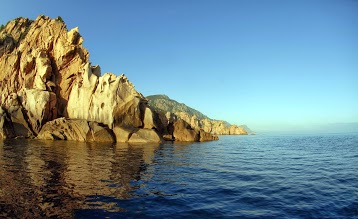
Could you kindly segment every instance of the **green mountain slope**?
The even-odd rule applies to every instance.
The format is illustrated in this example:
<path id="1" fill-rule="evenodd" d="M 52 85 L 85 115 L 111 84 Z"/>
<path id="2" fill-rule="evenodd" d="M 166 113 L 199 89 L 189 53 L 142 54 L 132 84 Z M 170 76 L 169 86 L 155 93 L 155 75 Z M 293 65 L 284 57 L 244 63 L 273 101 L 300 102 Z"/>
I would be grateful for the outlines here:
<path id="1" fill-rule="evenodd" d="M 200 112 L 182 103 L 180 103 L 172 99 L 165 95 L 153 95 L 145 97 L 149 100 L 149 105 L 155 109 L 155 110 L 163 112 L 173 112 L 171 113 L 180 112 L 184 112 L 190 115 L 190 116 L 194 116 L 195 115 L 198 119 L 202 120 L 205 119 L 209 119 L 207 116 Z"/>
<path id="2" fill-rule="evenodd" d="M 209 133 L 218 134 L 250 134 L 253 132 L 245 125 L 238 126 L 236 125 L 232 125 L 226 121 L 210 119 L 210 118 L 197 110 L 190 107 L 182 103 L 180 103 L 172 99 L 165 95 L 153 95 L 145 97 L 148 99 L 148 103 L 155 111 L 161 112 L 165 114 L 169 112 L 175 115 L 189 123 L 194 128 L 203 129 Z"/>

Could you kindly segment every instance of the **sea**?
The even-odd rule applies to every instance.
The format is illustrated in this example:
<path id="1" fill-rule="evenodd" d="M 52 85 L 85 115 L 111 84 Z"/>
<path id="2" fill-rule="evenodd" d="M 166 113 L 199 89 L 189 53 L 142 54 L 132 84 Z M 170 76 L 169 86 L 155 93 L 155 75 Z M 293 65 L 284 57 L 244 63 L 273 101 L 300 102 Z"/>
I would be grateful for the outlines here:
<path id="1" fill-rule="evenodd" d="M 199 143 L 131 144 L 99 144 L 64 141 L 46 141 L 21 139 L 0 141 L 0 218 L 252 218 L 358 218 L 358 133 L 333 134 L 322 134 L 289 135 L 285 134 L 262 134 L 243 136 L 221 136 L 219 141 Z"/>

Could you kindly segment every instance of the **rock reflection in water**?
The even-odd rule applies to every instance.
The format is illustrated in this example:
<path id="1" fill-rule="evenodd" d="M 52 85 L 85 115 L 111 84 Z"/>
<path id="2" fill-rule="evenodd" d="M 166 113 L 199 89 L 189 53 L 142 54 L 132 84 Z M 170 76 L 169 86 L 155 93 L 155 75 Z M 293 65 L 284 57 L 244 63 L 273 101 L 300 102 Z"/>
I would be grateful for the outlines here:
<path id="1" fill-rule="evenodd" d="M 115 202 L 101 202 L 99 197 L 108 197 L 114 200 L 131 198 L 131 192 L 135 187 L 133 182 L 140 180 L 148 165 L 153 161 L 155 152 L 160 145 L 140 145 L 118 144 L 114 145 L 81 143 L 77 142 L 55 141 L 13 140 L 0 141 L 0 217 L 49 217 L 53 216 L 66 218 L 73 217 L 76 210 L 83 209 L 105 209 L 109 211 L 123 211 Z M 147 180 L 152 176 L 145 175 Z"/>

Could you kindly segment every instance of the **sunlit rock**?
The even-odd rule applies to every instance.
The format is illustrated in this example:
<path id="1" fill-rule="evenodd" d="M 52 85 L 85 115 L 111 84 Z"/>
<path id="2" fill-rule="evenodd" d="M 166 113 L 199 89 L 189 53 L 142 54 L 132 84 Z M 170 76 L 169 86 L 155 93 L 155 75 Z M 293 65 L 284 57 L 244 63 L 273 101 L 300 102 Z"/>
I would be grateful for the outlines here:
<path id="1" fill-rule="evenodd" d="M 85 120 L 73 120 L 62 118 L 60 118 L 49 122 L 44 125 L 37 137 L 38 139 L 53 140 L 68 140 L 88 142 L 115 142 L 115 140 L 111 130 L 107 126 L 99 124 L 95 122 L 89 122 Z"/>
<path id="2" fill-rule="evenodd" d="M 77 27 L 69 31 L 61 18 L 51 19 L 46 16 L 39 16 L 34 21 L 24 18 L 18 18 L 8 23 L 0 32 L 0 106 L 2 107 L 1 122 L 3 129 L 2 136 L 11 137 L 36 137 L 40 139 L 56 139 L 86 141 L 150 142 L 161 142 L 163 136 L 172 136 L 168 130 L 168 125 L 163 116 L 148 107 L 148 101 L 142 94 L 135 90 L 134 86 L 124 74 L 117 76 L 112 73 L 101 74 L 100 66 L 91 66 L 88 52 L 83 46 L 83 39 Z M 169 119 L 170 123 L 177 120 Z M 12 132 L 5 131 L 4 127 Z M 169 137 L 168 140 L 174 140 Z"/>
<path id="3" fill-rule="evenodd" d="M 148 143 L 146 142 L 158 143 L 162 142 L 162 140 L 158 133 L 153 129 L 139 129 L 138 131 L 134 132 L 131 136 L 128 141 L 130 143 Z"/>
<path id="4" fill-rule="evenodd" d="M 176 142 L 177 141 L 199 141 L 200 139 L 200 137 L 199 132 L 191 128 L 189 124 L 183 120 L 179 119 L 181 120 L 176 121 L 173 126 L 174 126 L 173 136 Z"/>

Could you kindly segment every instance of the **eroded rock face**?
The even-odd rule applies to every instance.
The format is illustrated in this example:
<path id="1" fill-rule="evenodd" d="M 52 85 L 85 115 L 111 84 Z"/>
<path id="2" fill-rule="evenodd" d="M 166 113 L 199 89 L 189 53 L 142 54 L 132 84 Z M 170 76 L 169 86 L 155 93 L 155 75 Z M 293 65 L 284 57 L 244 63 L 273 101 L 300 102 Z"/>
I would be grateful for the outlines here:
<path id="1" fill-rule="evenodd" d="M 174 126 L 173 136 L 176 142 L 177 141 L 184 141 L 182 142 L 189 141 L 199 141 L 200 139 L 200 137 L 199 132 L 191 128 L 189 124 L 183 120 L 179 120 L 175 122 L 173 126 Z"/>
<path id="2" fill-rule="evenodd" d="M 67 107 L 67 117 L 75 119 L 84 119 L 90 121 L 96 121 L 106 124 L 112 129 L 114 125 L 121 126 L 126 126 L 139 127 L 143 126 L 143 110 L 140 108 L 145 108 L 146 100 L 140 93 L 135 90 L 133 85 L 124 74 L 118 77 L 110 73 L 100 76 L 87 64 L 84 69 L 84 74 L 79 79 L 75 81 L 70 95 Z"/>
<path id="3" fill-rule="evenodd" d="M 134 132 L 131 136 L 128 141 L 130 143 L 145 143 L 149 142 L 154 143 L 158 143 L 162 142 L 162 139 L 157 132 L 153 129 L 139 129 L 138 131 Z"/>
<path id="4" fill-rule="evenodd" d="M 210 133 L 203 131 L 205 130 L 200 130 L 200 142 L 210 141 L 217 140 L 218 140 L 218 136 L 214 135 L 213 135 Z"/>
<path id="5" fill-rule="evenodd" d="M 33 136 L 33 132 L 31 128 L 30 128 L 26 118 L 26 113 L 24 113 L 24 109 L 19 100 L 19 98 L 16 93 L 11 93 L 5 100 L 5 101 L 2 107 L 3 109 L 3 113 L 8 120 L 10 123 L 7 127 L 11 129 L 12 129 L 13 137 L 29 137 Z"/>
<path id="6" fill-rule="evenodd" d="M 64 115 L 67 105 L 70 92 L 77 75 L 81 74 L 80 70 L 88 61 L 88 52 L 82 45 L 82 37 L 78 34 L 69 34 L 64 23 L 57 19 L 50 19 L 44 16 L 40 16 L 34 21 L 24 18 L 18 18 L 8 23 L 5 28 L 0 34 L 0 39 L 5 39 L 5 43 L 2 48 L 6 47 L 0 54 L 0 104 L 11 118 L 17 135 L 28 137 L 32 135 L 36 135 L 45 123 Z M 12 98 L 17 101 L 8 101 Z M 10 43 L 9 37 L 13 43 Z M 72 33 L 76 32 L 75 28 Z"/>
<path id="7" fill-rule="evenodd" d="M 76 27 L 68 31 L 65 24 L 59 19 L 51 19 L 45 16 L 40 16 L 33 21 L 25 18 L 18 18 L 9 22 L 0 33 L 0 104 L 1 108 L 0 117 L 0 137 L 36 137 L 40 139 L 55 139 L 85 141 L 151 142 L 161 142 L 165 135 L 167 140 L 182 139 L 189 141 L 200 141 L 200 135 L 198 131 L 194 131 L 196 137 L 180 137 L 179 132 L 190 133 L 194 130 L 187 123 L 176 130 L 178 137 L 174 138 L 173 129 L 168 125 L 175 122 L 177 118 L 171 118 L 167 120 L 165 116 L 156 112 L 147 106 L 148 100 L 140 93 L 135 90 L 134 86 L 125 75 L 117 76 L 111 73 L 107 73 L 101 76 L 100 66 L 91 66 L 88 51 L 82 46 L 83 40 Z"/>
<path id="8" fill-rule="evenodd" d="M 178 119 L 173 125 L 173 137 L 176 141 L 180 141 L 184 142 L 189 141 L 189 142 L 194 141 L 201 141 L 199 142 L 218 140 L 218 137 L 201 129 L 202 130 L 195 129 L 191 126 L 185 121 L 181 119 Z"/>
<path id="9" fill-rule="evenodd" d="M 11 120 L 7 115 L 5 111 L 1 108 L 0 109 L 0 139 L 13 138 L 15 135 L 14 130 L 12 126 Z"/>
<path id="10" fill-rule="evenodd" d="M 116 138 L 116 142 L 120 142 L 124 143 L 129 141 L 129 139 L 134 131 L 136 130 L 138 130 L 132 127 L 123 127 L 115 126 L 113 130 L 114 134 Z"/>
<path id="11" fill-rule="evenodd" d="M 22 105 L 27 112 L 27 120 L 31 127 L 34 133 L 37 134 L 45 123 L 53 119 L 57 118 L 57 112 L 56 107 L 57 99 L 55 93 L 36 89 L 24 89 L 22 93 Z"/>
<path id="12" fill-rule="evenodd" d="M 86 142 L 115 142 L 115 139 L 113 135 L 111 130 L 107 126 L 94 122 L 89 122 L 85 120 L 75 120 L 60 118 L 49 122 L 44 125 L 37 137 L 38 139 L 53 140 L 70 140 Z"/>
<path id="13" fill-rule="evenodd" d="M 79 34 L 77 28 L 68 32 L 65 24 L 57 19 L 50 19 L 44 16 L 40 16 L 34 21 L 24 18 L 18 18 L 10 22 L 0 34 L 9 36 L 13 39 L 17 47 L 12 50 L 9 50 L 0 57 L 0 67 L 1 71 L 0 80 L 2 97 L 0 100 L 0 104 L 3 98 L 12 93 L 18 93 L 22 88 L 45 90 L 54 92 L 58 100 L 57 109 L 59 115 L 63 115 L 65 110 L 70 93 L 72 89 L 73 83 L 77 76 L 81 74 L 81 69 L 88 61 L 89 54 L 86 49 L 82 46 L 83 39 Z"/>

